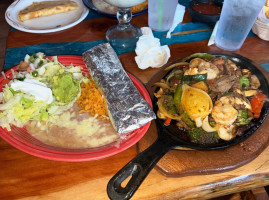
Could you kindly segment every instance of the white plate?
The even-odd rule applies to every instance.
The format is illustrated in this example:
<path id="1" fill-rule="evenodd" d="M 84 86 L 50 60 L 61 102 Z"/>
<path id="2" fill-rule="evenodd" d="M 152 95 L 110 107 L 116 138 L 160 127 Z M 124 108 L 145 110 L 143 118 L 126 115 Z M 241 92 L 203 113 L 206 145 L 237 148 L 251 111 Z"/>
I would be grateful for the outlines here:
<path id="1" fill-rule="evenodd" d="M 88 8 L 84 6 L 82 0 L 71 0 L 78 4 L 79 8 L 75 10 L 58 14 L 36 18 L 28 20 L 21 22 L 18 19 L 18 15 L 19 11 L 32 4 L 33 1 L 38 2 L 45 1 L 43 0 L 17 0 L 11 4 L 6 11 L 5 18 L 9 25 L 16 29 L 26 32 L 35 33 L 48 33 L 60 31 L 74 26 L 81 22 L 87 16 L 89 12 Z M 52 0 L 45 0 L 47 1 L 54 1 Z"/>

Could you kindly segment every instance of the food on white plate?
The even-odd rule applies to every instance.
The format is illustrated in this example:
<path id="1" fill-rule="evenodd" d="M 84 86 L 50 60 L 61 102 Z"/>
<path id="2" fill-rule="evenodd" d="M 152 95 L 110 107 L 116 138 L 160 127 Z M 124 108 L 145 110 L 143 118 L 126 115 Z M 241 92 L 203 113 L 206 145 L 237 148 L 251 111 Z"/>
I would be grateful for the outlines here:
<path id="1" fill-rule="evenodd" d="M 116 14 L 118 9 L 117 7 L 107 3 L 103 0 L 92 0 L 93 5 L 99 10 L 105 13 L 112 14 Z M 136 13 L 141 11 L 147 8 L 148 2 L 147 0 L 146 1 L 136 6 L 131 7 L 131 9 L 132 13 Z"/>
<path id="2" fill-rule="evenodd" d="M 198 53 L 190 56 L 182 60 L 182 62 L 176 63 L 165 69 L 169 72 L 165 77 L 155 84 L 157 88 L 156 94 L 158 109 L 157 114 L 160 119 L 164 119 L 164 124 L 167 126 L 174 122 L 178 128 L 188 133 L 189 140 L 195 143 L 204 144 L 218 143 L 221 139 L 228 141 L 234 138 L 238 135 L 242 135 L 251 123 L 252 119 L 259 118 L 264 102 L 265 95 L 259 90 L 260 82 L 257 76 L 243 66 L 238 66 L 230 60 L 224 57 L 216 57 L 210 54 Z"/>
<path id="3" fill-rule="evenodd" d="M 112 14 L 116 14 L 118 9 L 118 8 L 107 3 L 102 0 L 92 0 L 93 5 L 100 11 L 104 12 L 105 13 Z"/>
<path id="4" fill-rule="evenodd" d="M 61 0 L 57 1 L 48 1 L 34 2 L 29 6 L 25 8 L 18 13 L 18 17 L 19 21 L 23 22 L 30 19 L 46 16 L 57 14 L 70 11 L 77 9 L 78 9 L 78 5 L 76 2 L 67 0 Z"/>
<path id="5" fill-rule="evenodd" d="M 109 120 L 106 103 L 103 93 L 93 81 L 88 73 L 83 72 L 81 66 L 63 66 L 58 60 L 56 56 L 51 59 L 45 58 L 43 53 L 38 53 L 31 56 L 27 55 L 24 60 L 17 67 L 13 72 L 12 78 L 10 81 L 7 76 L 3 81 L 3 90 L 0 94 L 1 103 L 0 106 L 0 126 L 12 132 L 14 126 L 21 128 L 26 127 L 28 133 L 44 143 L 57 147 L 72 148 L 87 148 L 98 147 L 119 141 L 119 137 Z"/>

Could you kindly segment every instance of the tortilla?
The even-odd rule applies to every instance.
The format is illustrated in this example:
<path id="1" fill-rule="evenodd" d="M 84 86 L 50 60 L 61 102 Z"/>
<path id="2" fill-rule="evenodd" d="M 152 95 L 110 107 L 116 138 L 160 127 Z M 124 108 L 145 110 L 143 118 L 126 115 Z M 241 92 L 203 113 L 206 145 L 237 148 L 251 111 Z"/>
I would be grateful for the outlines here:
<path id="1" fill-rule="evenodd" d="M 70 11 L 73 10 L 78 9 L 78 7 L 77 3 L 72 1 L 67 1 L 63 0 L 61 1 L 50 1 L 34 2 L 29 6 L 19 12 L 18 17 L 18 19 L 22 22 L 23 22 L 30 19 L 35 18 L 57 14 Z"/>

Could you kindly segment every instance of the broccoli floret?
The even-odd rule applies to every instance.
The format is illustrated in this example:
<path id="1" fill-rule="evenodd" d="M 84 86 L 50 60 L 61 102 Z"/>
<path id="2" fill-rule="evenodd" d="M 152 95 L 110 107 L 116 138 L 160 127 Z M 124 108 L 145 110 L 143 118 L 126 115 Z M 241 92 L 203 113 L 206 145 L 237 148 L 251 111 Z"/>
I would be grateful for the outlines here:
<path id="1" fill-rule="evenodd" d="M 201 128 L 194 128 L 189 131 L 188 132 L 191 138 L 192 142 L 202 144 L 212 144 L 217 143 L 220 138 L 219 137 L 217 133 L 218 132 L 207 132 L 205 131 Z"/>

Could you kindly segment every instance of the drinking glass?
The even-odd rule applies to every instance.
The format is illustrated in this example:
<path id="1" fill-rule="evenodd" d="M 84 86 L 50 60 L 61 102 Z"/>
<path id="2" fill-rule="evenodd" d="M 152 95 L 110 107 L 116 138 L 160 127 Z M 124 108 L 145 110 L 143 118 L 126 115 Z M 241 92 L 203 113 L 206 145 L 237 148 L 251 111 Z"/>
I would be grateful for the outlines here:
<path id="1" fill-rule="evenodd" d="M 255 21 L 265 2 L 265 0 L 225 0 L 221 13 L 215 40 L 215 44 L 220 48 L 225 50 L 234 51 L 240 49 L 247 36 L 251 29 Z"/>
<path id="2" fill-rule="evenodd" d="M 178 2 L 178 0 L 149 0 L 148 3 L 148 24 L 151 29 L 157 31 L 168 31 L 171 27 L 173 23 L 175 13 Z"/>
<path id="3" fill-rule="evenodd" d="M 131 49 L 135 48 L 137 42 L 139 38 L 142 34 L 140 28 L 130 23 L 132 16 L 131 8 L 130 7 L 137 5 L 145 1 L 146 0 L 103 0 L 106 2 L 114 6 L 118 7 L 117 17 L 119 24 L 111 27 L 110 27 L 106 33 L 106 38 L 111 45 L 113 47 L 118 48 Z"/>

